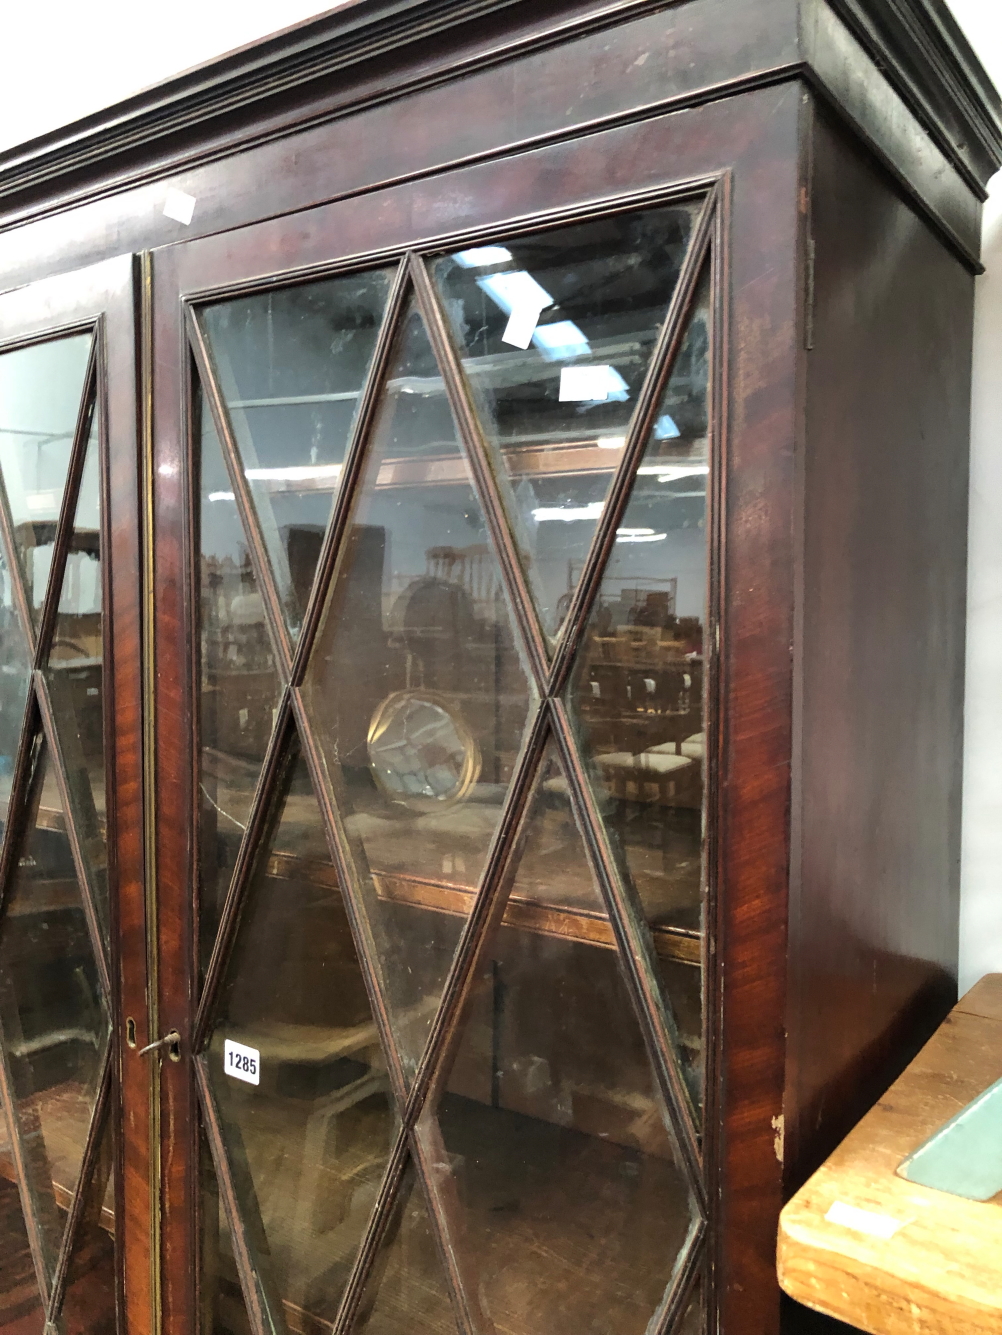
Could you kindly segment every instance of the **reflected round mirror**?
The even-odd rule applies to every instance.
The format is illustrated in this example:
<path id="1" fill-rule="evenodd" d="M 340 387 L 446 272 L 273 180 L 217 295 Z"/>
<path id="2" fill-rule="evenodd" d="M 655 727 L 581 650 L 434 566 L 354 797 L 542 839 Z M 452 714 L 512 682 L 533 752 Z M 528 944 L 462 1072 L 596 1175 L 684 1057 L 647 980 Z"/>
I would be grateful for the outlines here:
<path id="1" fill-rule="evenodd" d="M 471 790 L 479 775 L 481 760 L 476 742 L 455 705 L 431 691 L 409 690 L 393 693 L 383 701 L 373 715 L 368 732 L 368 752 L 371 772 L 380 790 L 390 799 L 418 809 L 458 802 Z"/>

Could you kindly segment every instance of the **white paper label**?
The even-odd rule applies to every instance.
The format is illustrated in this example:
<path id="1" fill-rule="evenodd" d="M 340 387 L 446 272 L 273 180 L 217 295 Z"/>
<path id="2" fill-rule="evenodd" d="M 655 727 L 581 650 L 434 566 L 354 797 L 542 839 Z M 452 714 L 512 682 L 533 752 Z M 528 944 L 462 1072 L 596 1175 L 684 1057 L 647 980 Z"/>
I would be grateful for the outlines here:
<path id="1" fill-rule="evenodd" d="M 163 210 L 165 216 L 186 226 L 190 225 L 196 203 L 196 199 L 188 194 L 175 188 L 168 188 Z"/>
<path id="2" fill-rule="evenodd" d="M 893 1218 L 836 1201 L 832 1205 L 825 1216 L 825 1220 L 872 1236 L 889 1239 L 905 1224 Z"/>
<path id="3" fill-rule="evenodd" d="M 561 369 L 559 396 L 560 401 L 593 402 L 608 400 L 611 383 L 609 366 L 568 366 Z"/>
<path id="4" fill-rule="evenodd" d="M 227 1039 L 224 1043 L 224 1068 L 226 1075 L 254 1085 L 260 1085 L 260 1054 L 258 1050 Z"/>

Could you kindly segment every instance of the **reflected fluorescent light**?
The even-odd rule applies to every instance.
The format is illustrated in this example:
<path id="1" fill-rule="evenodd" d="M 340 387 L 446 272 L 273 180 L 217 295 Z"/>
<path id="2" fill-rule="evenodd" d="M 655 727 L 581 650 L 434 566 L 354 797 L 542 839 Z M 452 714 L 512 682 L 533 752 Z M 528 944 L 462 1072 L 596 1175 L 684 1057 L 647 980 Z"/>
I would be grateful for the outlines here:
<path id="1" fill-rule="evenodd" d="M 509 251 L 504 247 L 495 245 L 472 248 L 454 254 L 452 258 L 464 268 L 485 267 L 496 264 L 513 261 Z"/>
<path id="2" fill-rule="evenodd" d="M 705 476 L 709 474 L 709 464 L 693 464 L 675 465 L 663 464 L 661 465 L 643 465 L 637 470 L 639 475 L 657 476 L 659 482 L 671 482 L 688 477 Z"/>
<path id="3" fill-rule="evenodd" d="M 208 499 L 211 502 L 227 501 L 231 502 L 235 500 L 234 493 L 226 491 L 209 492 Z"/>
<path id="4" fill-rule="evenodd" d="M 548 360 L 564 359 L 589 354 L 591 350 L 589 341 L 578 326 L 571 321 L 561 321 L 539 326 L 535 329 L 532 340 Z"/>
<path id="5" fill-rule="evenodd" d="M 594 520 L 600 517 L 604 507 L 604 502 L 594 502 L 584 506 L 572 507 L 543 507 L 532 510 L 533 517 L 537 522 L 556 521 L 568 522 L 582 520 Z"/>
<path id="6" fill-rule="evenodd" d="M 666 539 L 667 533 L 655 533 L 651 531 L 644 532 L 617 530 L 616 542 L 633 543 L 645 543 L 658 542 Z"/>
<path id="7" fill-rule="evenodd" d="M 534 310 L 537 314 L 552 303 L 553 299 L 527 271 L 515 271 L 477 278 L 476 282 L 495 302 L 509 316 L 515 308 Z"/>
<path id="8" fill-rule="evenodd" d="M 626 436 L 609 436 L 607 437 L 599 437 L 596 442 L 597 447 L 601 449 L 620 449 L 625 446 L 626 440 Z"/>
<path id="9" fill-rule="evenodd" d="M 30 492 L 25 494 L 25 499 L 28 509 L 36 511 L 56 509 L 56 494 L 50 490 L 42 492 Z"/>
<path id="10" fill-rule="evenodd" d="M 245 470 L 245 476 L 251 481 L 305 481 L 337 478 L 342 470 L 342 464 L 312 465 L 249 469 Z"/>
<path id="11" fill-rule="evenodd" d="M 562 367 L 559 390 L 559 400 L 565 402 L 597 403 L 610 400 L 623 401 L 629 397 L 628 385 L 612 365 L 600 365 L 575 365 Z"/>

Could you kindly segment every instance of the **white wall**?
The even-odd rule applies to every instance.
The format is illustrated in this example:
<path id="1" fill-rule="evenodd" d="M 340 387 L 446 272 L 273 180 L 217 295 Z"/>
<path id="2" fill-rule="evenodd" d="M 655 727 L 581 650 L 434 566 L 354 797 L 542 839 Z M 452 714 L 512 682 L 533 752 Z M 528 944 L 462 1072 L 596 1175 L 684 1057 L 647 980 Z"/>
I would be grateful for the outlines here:
<path id="1" fill-rule="evenodd" d="M 983 239 L 984 274 L 977 280 L 974 348 L 969 543 L 968 622 L 962 870 L 960 985 L 963 991 L 987 971 L 1002 970 L 1002 173 L 994 178 L 984 216 Z M 996 0 L 950 0 L 951 7 L 996 84 L 1002 88 L 1002 9 Z"/>
<path id="2" fill-rule="evenodd" d="M 29 4 L 6 0 L 2 21 L 3 50 L 18 57 L 6 60 L 0 86 L 0 150 L 21 143 L 217 55 L 338 5 L 319 6 L 316 0 L 174 0 L 168 11 L 145 0 L 36 0 Z M 961 985 L 964 989 L 989 969 L 1002 970 L 1002 177 L 997 177 L 985 214 L 984 274 L 977 283 L 971 486 L 969 616 L 961 941 Z M 1002 4 L 997 0 L 949 0 L 952 8 L 996 83 L 1002 88 Z"/>
<path id="3" fill-rule="evenodd" d="M 162 80 L 305 19 L 341 7 L 337 0 L 325 4 L 316 0 L 175 0 L 167 7 L 146 0 L 31 0 L 4 0 L 0 7 L 0 38 L 5 56 L 0 84 L 0 150 L 14 146 L 109 105 Z"/>

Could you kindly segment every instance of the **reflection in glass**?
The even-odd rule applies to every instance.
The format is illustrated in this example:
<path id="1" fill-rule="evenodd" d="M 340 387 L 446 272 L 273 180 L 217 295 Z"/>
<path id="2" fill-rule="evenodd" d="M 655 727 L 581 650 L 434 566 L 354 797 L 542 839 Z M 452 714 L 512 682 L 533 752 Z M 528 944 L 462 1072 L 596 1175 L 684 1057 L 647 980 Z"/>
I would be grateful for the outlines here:
<path id="1" fill-rule="evenodd" d="M 31 673 L 31 655 L 14 599 L 11 573 L 4 558 L 0 552 L 0 821 L 6 822 L 6 814 L 26 705 Z"/>
<path id="2" fill-rule="evenodd" d="M 296 850 L 298 857 L 265 854 L 254 876 L 216 1008 L 207 1060 L 237 1194 L 264 1281 L 284 1304 L 293 1329 L 304 1311 L 321 1321 L 332 1321 L 383 1178 L 396 1128 L 383 1056 L 336 875 L 323 847 L 322 820 L 303 759 L 296 759 L 286 779 L 272 848 Z M 225 1053 L 227 1040 L 258 1052 L 257 1084 L 236 1077 Z"/>
<path id="3" fill-rule="evenodd" d="M 61 1328 L 64 1335 L 116 1335 L 115 1222 L 115 1200 L 114 1145 L 110 1119 L 106 1123 L 69 1263 L 66 1288 L 61 1311 Z"/>
<path id="4" fill-rule="evenodd" d="M 351 1329 L 359 1335 L 405 1335 L 455 1335 L 456 1325 L 442 1267 L 423 1194 L 413 1169 L 408 1169 L 398 1203 Z"/>
<path id="5" fill-rule="evenodd" d="M 435 262 L 434 272 L 489 443 L 499 452 L 511 488 L 509 504 L 526 570 L 545 631 L 554 636 L 563 620 L 621 454 L 637 398 L 687 248 L 697 204 L 686 203 L 616 215 L 457 252 Z"/>
<path id="6" fill-rule="evenodd" d="M 77 1188 L 85 1142 L 98 1091 L 99 1076 L 110 1035 L 110 1021 L 100 990 L 92 945 L 66 833 L 65 819 L 51 766 L 43 745 L 37 753 L 32 791 L 37 804 L 11 882 L 7 888 L 0 930 L 0 1035 L 9 1070 L 27 1168 L 38 1207 L 39 1221 L 50 1266 L 55 1263 L 66 1215 Z M 10 1172 L 10 1142 L 0 1147 L 0 1173 Z"/>
<path id="7" fill-rule="evenodd" d="M 678 1335 L 703 1335 L 705 1328 L 702 1297 L 702 1278 L 700 1276 L 694 1286 L 689 1301 L 678 1328 Z"/>
<path id="8" fill-rule="evenodd" d="M 200 695 L 201 763 L 200 790 L 200 946 L 203 969 L 207 964 L 279 702 L 279 685 L 262 601 L 211 417 L 196 391 L 196 410 L 201 426 L 200 513 L 200 598 L 201 620 Z"/>
<path id="9" fill-rule="evenodd" d="M 217 1180 L 208 1145 L 203 1135 L 200 1141 L 200 1165 L 201 1187 L 199 1210 L 201 1257 L 199 1292 L 201 1304 L 199 1327 L 200 1335 L 252 1335 L 240 1284 L 231 1235 L 221 1200 Z"/>
<path id="10" fill-rule="evenodd" d="M 0 1156 L 0 1335 L 42 1335 L 44 1324 L 44 1310 L 41 1302 L 18 1190 L 12 1171 Z M 3 1110 L 0 1108 L 0 1138 L 6 1147 L 10 1142 Z"/>
<path id="11" fill-rule="evenodd" d="M 30 604 L 36 617 L 42 605 L 52 558 L 56 526 L 64 492 L 91 344 L 90 333 L 31 346 L 0 355 L 0 464 Z"/>
<path id="12" fill-rule="evenodd" d="M 105 826 L 104 718 L 102 688 L 103 672 L 100 459 L 96 414 L 88 441 L 46 673 L 64 761 L 75 823 L 95 900 L 106 935 L 108 930 L 107 856 Z"/>
<path id="13" fill-rule="evenodd" d="M 522 740 L 530 703 L 529 685 L 520 662 L 485 525 L 430 343 L 417 311 L 410 309 L 398 342 L 360 484 L 360 491 L 302 692 L 354 851 L 396 1037 L 406 1069 L 415 1068 L 501 812 Z M 401 777 L 387 753 L 378 749 L 380 719 L 399 719 L 399 692 L 441 703 L 435 745 Z M 467 732 L 480 756 L 479 772 L 460 798 L 448 772 L 463 764 L 456 743 Z M 370 734 L 375 720 L 380 778 L 373 775 Z M 431 795 L 393 790 L 427 782 Z"/>
<path id="14" fill-rule="evenodd" d="M 581 646 L 568 696 L 599 804 L 654 934 L 658 956 L 668 959 L 682 951 L 695 974 L 702 921 L 702 863 L 705 741 L 703 632 L 706 620 L 708 550 L 706 524 L 710 462 L 708 442 L 709 275 L 703 278 L 686 335 L 667 385 Z M 673 968 L 664 973 L 665 988 L 679 1019 L 699 990 L 695 980 L 680 988 L 681 972 Z M 698 1100 L 702 1068 L 690 1048 L 690 1088 Z M 673 942 L 663 928 L 690 933 L 690 942 Z M 703 1027 L 686 1022 L 691 1038 Z"/>
<path id="15" fill-rule="evenodd" d="M 296 635 L 305 609 L 359 401 L 374 350 L 392 277 L 390 270 L 347 275 L 206 307 L 201 317 L 245 471 L 255 503 L 281 601 L 291 633 Z"/>
<path id="16" fill-rule="evenodd" d="M 481 758 L 475 741 L 458 712 L 451 709 L 448 701 L 424 690 L 397 692 L 387 698 L 377 709 L 370 724 L 367 743 L 371 771 L 377 784 L 390 800 L 400 800 L 422 811 L 463 799 L 479 776 Z"/>
<path id="17" fill-rule="evenodd" d="M 435 1148 L 435 1127 L 426 1119 L 422 1132 L 434 1163 L 452 1169 L 451 1199 L 460 1212 L 464 1254 L 477 1278 L 477 1296 L 498 1330 L 568 1335 L 598 1328 L 619 1335 L 642 1335 L 663 1298 L 688 1234 L 694 1210 L 666 1123 L 635 1012 L 624 982 L 609 922 L 567 800 L 566 782 L 551 744 L 531 810 L 512 895 L 537 910 L 532 927 L 502 925 L 479 966 L 461 1026 L 462 1041 L 436 1115 L 445 1151 Z M 545 911 L 554 867 L 575 887 L 576 913 Z"/>

